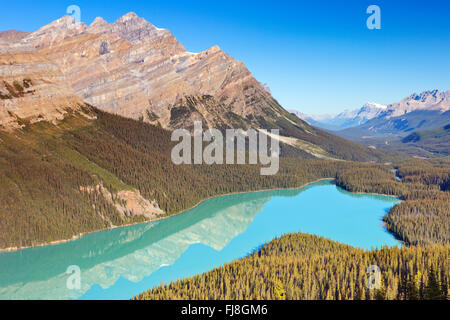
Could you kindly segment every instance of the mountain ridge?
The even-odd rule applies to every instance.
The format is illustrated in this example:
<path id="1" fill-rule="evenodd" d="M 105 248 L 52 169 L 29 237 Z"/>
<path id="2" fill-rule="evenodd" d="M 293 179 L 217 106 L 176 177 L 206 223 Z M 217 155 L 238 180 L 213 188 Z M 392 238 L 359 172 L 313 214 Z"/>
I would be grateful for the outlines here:
<path id="1" fill-rule="evenodd" d="M 364 123 L 378 116 L 381 112 L 387 108 L 387 106 L 372 102 L 368 102 L 358 109 L 351 110 L 347 109 L 337 114 L 308 115 L 294 110 L 290 111 L 295 114 L 300 118 L 310 124 L 326 130 L 336 131 L 342 129 L 356 126 Z"/>
<path id="2" fill-rule="evenodd" d="M 377 128 L 374 128 L 375 119 L 381 119 L 387 121 L 391 119 L 407 115 L 414 112 L 431 112 L 435 111 L 441 114 L 445 113 L 450 110 L 450 91 L 440 91 L 436 89 L 424 91 L 420 94 L 414 93 L 397 102 L 386 105 L 370 102 L 364 104 L 361 108 L 352 110 L 344 110 L 343 112 L 336 114 L 308 115 L 296 110 L 291 110 L 291 112 L 312 125 L 331 131 L 336 132 L 343 130 L 345 138 L 351 135 L 345 135 L 345 131 L 351 131 L 355 128 L 367 129 L 376 133 Z M 440 124 L 431 129 L 439 128 Z"/>
<path id="3" fill-rule="evenodd" d="M 85 102 L 107 112 L 157 125 L 171 130 L 192 125 L 187 122 L 195 119 L 204 121 L 206 127 L 235 128 L 279 129 L 281 136 L 289 137 L 289 146 L 282 147 L 282 152 L 293 148 L 299 151 L 287 153 L 330 159 L 377 161 L 385 156 L 317 129 L 287 112 L 272 96 L 268 87 L 256 80 L 242 62 L 236 60 L 216 46 L 199 53 L 188 52 L 167 29 L 158 28 L 133 13 L 128 13 L 110 24 L 98 16 L 89 26 L 83 23 L 76 23 L 71 16 L 64 16 L 15 41 L 0 44 L 0 56 L 9 57 L 28 55 L 45 62 L 60 75 L 50 81 L 41 81 L 42 86 L 47 85 L 47 94 L 39 95 L 39 91 L 35 91 L 33 98 L 40 107 L 31 109 L 21 98 L 8 94 L 8 85 L 2 92 L 4 99 L 0 99 L 0 121 L 9 127 L 14 122 L 32 123 L 44 120 L 54 121 L 57 114 L 64 114 L 64 108 L 75 109 Z M 39 73 L 30 66 L 5 60 L 0 67 L 0 77 L 12 75 L 11 81 L 22 82 L 26 79 L 39 79 Z M 66 93 L 78 98 L 75 103 L 57 104 L 47 103 L 44 98 L 53 96 L 50 85 L 65 88 L 58 91 L 62 96 Z M 47 120 L 44 113 L 55 114 Z M 19 118 L 13 115 L 22 112 Z M 14 126 L 20 128 L 24 124 Z"/>
<path id="4" fill-rule="evenodd" d="M 200 53 L 189 53 L 168 30 L 155 27 L 149 22 L 133 13 L 128 13 L 110 24 L 98 16 L 89 27 L 82 23 L 75 23 L 70 16 L 64 16 L 27 35 L 14 44 L 18 50 L 29 50 L 36 49 L 47 58 L 59 66 L 69 84 L 83 100 L 103 110 L 136 119 L 143 117 L 146 121 L 147 110 L 157 115 L 159 123 L 165 128 L 170 122 L 170 112 L 169 107 L 184 96 L 212 95 L 219 101 L 230 106 L 232 111 L 244 117 L 250 114 L 255 118 L 263 113 L 263 107 L 270 108 L 275 112 L 271 105 L 276 104 L 273 98 L 251 74 L 244 65 L 224 52 L 217 45 Z M 252 99 L 256 99 L 261 103 L 252 106 Z"/>
<path id="5" fill-rule="evenodd" d="M 376 117 L 354 128 L 345 129 L 337 134 L 347 137 L 357 134 L 363 134 L 369 136 L 399 134 L 406 134 L 416 130 L 434 129 L 445 126 L 450 120 L 450 91 L 441 92 L 437 89 L 425 91 L 419 94 L 414 93 L 398 102 L 392 103 Z"/>

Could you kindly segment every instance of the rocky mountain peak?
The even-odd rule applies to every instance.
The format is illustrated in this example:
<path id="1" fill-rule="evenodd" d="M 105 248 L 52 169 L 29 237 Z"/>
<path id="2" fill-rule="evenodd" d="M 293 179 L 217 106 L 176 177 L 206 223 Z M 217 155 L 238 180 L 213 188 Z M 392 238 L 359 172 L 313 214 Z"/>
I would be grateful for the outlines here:
<path id="1" fill-rule="evenodd" d="M 406 99 L 407 100 L 412 100 L 424 102 L 424 103 L 428 101 L 429 102 L 439 100 L 445 97 L 445 92 L 442 92 L 442 94 L 439 90 L 436 89 L 432 90 L 425 91 L 419 94 L 415 93 Z"/>
<path id="2" fill-rule="evenodd" d="M 117 22 L 125 22 L 127 21 L 139 19 L 138 15 L 137 14 L 133 12 L 129 12 L 118 19 Z"/>
<path id="3" fill-rule="evenodd" d="M 51 62 L 62 75 L 55 82 L 62 81 L 69 87 L 83 100 L 103 110 L 131 118 L 140 119 L 171 128 L 185 121 L 176 118 L 178 109 L 173 108 L 184 97 L 213 97 L 194 102 L 199 105 L 199 112 L 207 119 L 213 114 L 216 122 L 230 124 L 237 119 L 241 122 L 267 123 L 267 114 L 273 117 L 286 113 L 273 98 L 270 93 L 251 74 L 242 62 L 236 60 L 224 52 L 216 45 L 205 51 L 198 53 L 188 53 L 185 49 L 168 30 L 158 28 L 135 13 L 131 12 L 110 23 L 106 22 L 102 17 L 97 17 L 88 28 L 84 23 L 75 23 L 72 17 L 65 16 L 28 35 L 21 41 L 0 48 L 0 54 L 4 48 L 5 54 L 12 54 L 13 44 L 19 52 L 31 52 L 40 59 Z M 185 116 L 192 119 L 195 115 Z M 228 117 L 233 114 L 234 120 Z"/>
<path id="4" fill-rule="evenodd" d="M 89 27 L 91 27 L 104 26 L 108 24 L 102 17 L 96 17 Z"/>
<path id="5" fill-rule="evenodd" d="M 22 40 L 22 44 L 26 45 L 26 44 L 41 48 L 50 46 L 61 41 L 66 38 L 75 36 L 80 34 L 84 32 L 87 27 L 84 23 L 75 21 L 74 18 L 68 15 L 66 15 L 42 27 L 38 30 L 29 34 L 24 38 Z"/>
<path id="6" fill-rule="evenodd" d="M 385 105 L 373 102 L 368 102 L 362 106 L 364 107 L 362 108 L 367 109 L 385 109 L 388 107 Z"/>
<path id="7" fill-rule="evenodd" d="M 84 23 L 80 22 L 76 22 L 74 18 L 73 17 L 68 15 L 64 15 L 64 16 L 40 28 L 38 31 L 34 32 L 34 34 L 38 34 L 42 33 L 51 32 L 55 33 L 56 32 L 63 32 L 68 29 L 84 30 L 83 29 L 87 27 Z"/>
<path id="8" fill-rule="evenodd" d="M 0 129 L 10 129 L 19 128 L 27 123 L 32 123 L 42 121 L 55 121 L 63 119 L 65 115 L 70 111 L 79 110 L 83 102 L 74 92 L 72 88 L 65 82 L 64 77 L 57 65 L 53 63 L 40 54 L 29 52 L 21 52 L 19 51 L 6 54 L 0 54 Z"/>
<path id="9" fill-rule="evenodd" d="M 160 29 L 156 27 L 152 24 L 143 18 L 138 17 L 136 13 L 130 12 L 123 16 L 118 19 L 117 21 L 110 25 L 109 31 L 117 33 L 121 38 L 126 39 L 135 44 L 144 41 L 149 40 L 156 37 L 165 36 L 171 36 L 171 34 L 168 30 Z"/>
<path id="10" fill-rule="evenodd" d="M 415 93 L 398 102 L 389 105 L 385 113 L 386 117 L 388 118 L 400 116 L 414 111 L 418 111 L 422 110 L 427 111 L 434 111 L 445 112 L 450 110 L 450 91 L 442 92 L 436 89 L 432 90 L 425 91 L 419 94 Z"/>

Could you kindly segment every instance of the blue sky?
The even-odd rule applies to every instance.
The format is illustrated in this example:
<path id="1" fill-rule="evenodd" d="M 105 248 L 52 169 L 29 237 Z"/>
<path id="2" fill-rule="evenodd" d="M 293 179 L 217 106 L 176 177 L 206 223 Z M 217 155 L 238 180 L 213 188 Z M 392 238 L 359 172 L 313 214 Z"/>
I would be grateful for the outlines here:
<path id="1" fill-rule="evenodd" d="M 73 4 L 81 7 L 81 20 L 89 25 L 97 15 L 112 23 L 125 13 L 133 11 L 159 27 L 169 29 L 185 47 L 189 51 L 196 52 L 204 50 L 216 44 L 237 59 L 243 61 L 258 80 L 269 85 L 275 98 L 286 108 L 313 114 L 338 112 L 347 108 L 357 108 L 368 101 L 388 104 L 399 100 L 413 93 L 431 89 L 450 90 L 450 1 L 444 0 L 415 1 L 411 0 L 382 1 L 378 0 L 304 1 L 257 1 L 249 0 L 233 1 L 176 0 L 78 1 L 74 0 L 68 1 L 10 1 L 0 0 L 0 30 L 14 29 L 26 31 L 33 31 L 65 14 L 66 8 Z M 381 30 L 370 30 L 366 27 L 367 7 L 374 4 L 381 8 Z"/>

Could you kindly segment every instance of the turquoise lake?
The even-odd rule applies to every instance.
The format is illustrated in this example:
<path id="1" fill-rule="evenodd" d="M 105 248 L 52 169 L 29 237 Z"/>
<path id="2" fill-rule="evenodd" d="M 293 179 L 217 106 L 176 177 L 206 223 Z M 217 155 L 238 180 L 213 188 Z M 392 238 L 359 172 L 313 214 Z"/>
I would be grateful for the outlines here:
<path id="1" fill-rule="evenodd" d="M 323 181 L 298 189 L 270 191 L 229 195 L 211 199 L 180 215 L 157 221 L 90 234 L 71 242 L 10 252 L 0 253 L 0 299 L 128 299 L 156 285 L 207 271 L 213 268 L 245 256 L 272 239 L 285 233 L 298 232 L 315 234 L 357 247 L 368 249 L 375 247 L 401 245 L 382 225 L 382 218 L 392 206 L 399 202 L 396 198 L 385 196 L 354 194 L 338 188 L 329 181 Z M 70 265 L 80 266 L 81 274 L 81 289 L 68 289 L 66 283 L 70 275 L 65 272 Z"/>

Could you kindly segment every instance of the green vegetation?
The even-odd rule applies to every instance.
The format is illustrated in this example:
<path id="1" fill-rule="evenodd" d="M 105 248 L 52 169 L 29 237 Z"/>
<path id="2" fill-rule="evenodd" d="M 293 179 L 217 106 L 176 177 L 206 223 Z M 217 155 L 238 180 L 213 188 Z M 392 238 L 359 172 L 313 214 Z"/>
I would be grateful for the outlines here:
<path id="1" fill-rule="evenodd" d="M 148 109 L 146 110 L 147 118 L 150 122 L 152 122 L 157 121 L 159 118 L 159 116 L 158 116 L 152 111 Z"/>
<path id="2" fill-rule="evenodd" d="M 374 136 L 369 137 L 362 133 L 357 136 L 348 137 L 352 139 L 352 140 L 365 145 L 375 146 L 377 149 L 385 151 L 393 151 L 402 152 L 414 156 L 429 158 L 448 157 L 450 154 L 450 150 L 449 146 L 450 142 L 450 123 L 442 126 L 427 130 L 420 130 L 404 135 L 394 135 L 379 137 Z M 445 121 L 445 115 L 442 115 L 443 121 Z"/>
<path id="3" fill-rule="evenodd" d="M 173 299 L 283 299 L 303 300 L 324 299 L 331 300 L 352 299 L 397 299 L 406 300 L 429 299 L 448 299 L 450 278 L 449 263 L 450 245 L 436 245 L 428 247 L 381 248 L 376 250 L 366 251 L 312 235 L 300 234 L 291 234 L 273 240 L 248 257 L 236 261 L 203 274 L 148 290 L 134 299 L 168 300 Z M 380 285 L 378 289 L 369 289 L 366 283 L 370 274 L 366 272 L 370 265 L 377 265 L 381 270 Z"/>
<path id="4" fill-rule="evenodd" d="M 23 129 L 12 132 L 0 131 L 0 243 L 5 247 L 31 246 L 69 238 L 80 234 L 145 220 L 142 216 L 124 215 L 115 206 L 124 202 L 116 197 L 119 191 L 136 189 L 149 201 L 155 200 L 166 215 L 178 213 L 209 197 L 235 192 L 280 188 L 297 187 L 321 178 L 335 178 L 338 185 L 350 191 L 379 193 L 399 196 L 403 201 L 391 209 L 385 218 L 386 227 L 410 247 L 374 250 L 367 252 L 317 237 L 298 234 L 276 239 L 249 257 L 201 275 L 146 292 L 139 298 L 227 298 L 236 299 L 271 298 L 304 299 L 441 299 L 448 295 L 449 274 L 448 259 L 450 241 L 449 220 L 449 202 L 450 177 L 449 160 L 397 160 L 394 164 L 401 181 L 396 181 L 392 165 L 387 164 L 309 159 L 311 156 L 283 144 L 279 173 L 273 176 L 261 176 L 259 165 L 174 165 L 170 158 L 171 149 L 170 132 L 156 126 L 106 113 L 85 105 L 82 111 L 97 119 L 92 121 L 75 112 L 56 125 L 46 122 L 27 124 Z M 366 160 L 378 153 L 383 161 L 388 156 L 345 142 L 339 143 L 339 139 L 322 132 L 313 142 L 323 146 L 328 153 L 356 160 Z M 366 267 L 376 263 L 383 272 L 381 290 L 366 289 Z M 306 138 L 308 128 L 299 123 L 296 135 L 298 139 Z M 104 193 L 93 187 L 102 185 L 113 196 L 109 199 Z M 278 125 L 286 130 L 290 128 L 284 121 Z M 425 247 L 414 247 L 409 245 L 428 245 Z"/>
<path id="5" fill-rule="evenodd" d="M 397 181 L 392 173 L 384 169 L 374 167 L 362 169 L 354 168 L 340 172 L 337 177 L 337 185 L 353 192 L 379 193 L 399 196 L 403 201 L 392 208 L 384 219 L 388 229 L 407 244 L 418 245 L 437 243 L 450 243 L 450 195 L 449 190 L 450 172 L 449 159 L 428 161 L 422 160 L 407 160 L 397 163 L 396 167 L 401 181 Z"/>
<path id="6" fill-rule="evenodd" d="M 449 156 L 450 154 L 449 146 L 450 140 L 450 124 L 444 125 L 444 127 L 432 130 L 416 131 L 405 137 L 401 141 L 403 145 L 402 148 L 415 148 L 422 149 L 430 153 L 435 156 Z"/>
<path id="7" fill-rule="evenodd" d="M 12 135 L 4 133 L 0 133 L 0 201 L 2 205 L 0 209 L 0 241 L 5 247 L 24 246 L 30 246 L 63 239 L 69 239 L 78 234 L 108 228 L 114 225 L 143 221 L 143 218 L 131 218 L 120 215 L 112 203 L 108 202 L 101 193 L 82 191 L 80 187 L 97 185 L 101 178 L 107 183 L 108 175 L 98 168 L 98 177 L 93 173 L 95 168 L 83 163 L 81 155 L 74 155 L 74 161 L 67 161 L 72 155 L 58 143 L 56 138 L 49 135 L 40 134 L 44 129 L 49 133 L 58 134 L 61 130 L 49 124 L 41 123 L 31 131 L 26 131 Z"/>
<path id="8" fill-rule="evenodd" d="M 433 138 L 441 138 L 449 135 L 450 128 L 450 124 L 449 124 L 445 126 L 444 127 L 432 130 L 417 131 L 410 134 L 402 139 L 403 144 L 404 143 L 417 142 Z"/>
<path id="9" fill-rule="evenodd" d="M 71 238 L 80 234 L 131 223 L 142 222 L 145 218 L 138 216 L 124 216 L 116 209 L 115 204 L 122 204 L 115 196 L 121 190 L 138 189 L 145 199 L 155 200 L 166 215 L 178 213 L 195 205 L 206 198 L 232 192 L 277 188 L 296 187 L 318 179 L 336 176 L 338 171 L 355 166 L 369 167 L 369 164 L 295 159 L 282 159 L 279 173 L 274 176 L 261 176 L 259 166 L 249 165 L 185 165 L 177 166 L 172 163 L 170 153 L 174 143 L 170 141 L 170 132 L 155 126 L 110 114 L 85 106 L 83 111 L 98 119 L 90 120 L 78 114 L 68 116 L 56 126 L 47 122 L 28 124 L 21 130 L 11 133 L 0 131 L 0 199 L 0 241 L 4 247 L 16 247 L 31 246 Z M 113 195 L 113 201 L 108 200 L 103 193 L 93 187 L 102 185 Z"/>
<path id="10" fill-rule="evenodd" d="M 23 79 L 23 86 L 24 88 L 28 88 L 32 86 L 33 85 L 32 80 L 27 78 L 28 79 Z"/>
<path id="11" fill-rule="evenodd" d="M 401 196 L 405 201 L 391 210 L 386 219 L 387 227 L 404 241 L 411 244 L 436 242 L 449 243 L 448 220 L 448 173 L 448 162 L 399 162 L 398 167 L 403 182 L 396 181 L 389 165 L 357 162 L 316 160 L 292 147 L 281 145 L 283 154 L 291 158 L 281 158 L 279 173 L 273 176 L 260 176 L 260 166 L 250 165 L 174 165 L 169 156 L 174 143 L 170 141 L 170 132 L 156 126 L 106 113 L 91 107 L 83 107 L 84 112 L 96 117 L 96 120 L 90 120 L 78 114 L 72 114 L 56 126 L 47 122 L 35 123 L 13 133 L 0 132 L 0 202 L 0 241 L 7 247 L 29 246 L 70 238 L 79 234 L 131 223 L 142 222 L 144 218 L 137 216 L 124 216 L 114 207 L 121 202 L 115 196 L 119 191 L 136 189 L 149 201 L 155 200 L 166 215 L 182 212 L 207 198 L 228 193 L 278 188 L 297 187 L 318 179 L 327 178 L 337 178 L 337 183 L 349 191 L 384 193 Z M 107 199 L 103 193 L 91 188 L 102 184 L 112 195 L 113 200 Z M 422 219 L 417 213 L 415 208 L 421 208 Z M 419 201 L 421 205 L 409 201 Z"/>
<path id="12" fill-rule="evenodd" d="M 384 219 L 388 229 L 405 242 L 406 246 L 402 248 L 384 248 L 366 251 L 314 236 L 301 234 L 287 235 L 272 241 L 250 256 L 215 269 L 209 272 L 148 290 L 134 299 L 343 299 L 360 299 L 441 300 L 449 298 L 450 270 L 449 266 L 450 242 L 450 199 L 449 194 L 450 176 L 449 159 L 427 160 L 407 160 L 396 163 L 395 167 L 401 181 L 397 180 L 390 166 L 373 164 L 364 166 L 361 163 L 341 166 L 336 173 L 336 184 L 350 191 L 386 194 L 399 196 L 403 201 L 392 208 Z M 369 275 L 366 271 L 370 265 L 377 265 L 381 270 L 381 282 L 379 289 L 369 289 L 366 284 Z M 331 162 L 322 162 L 325 167 Z"/>

